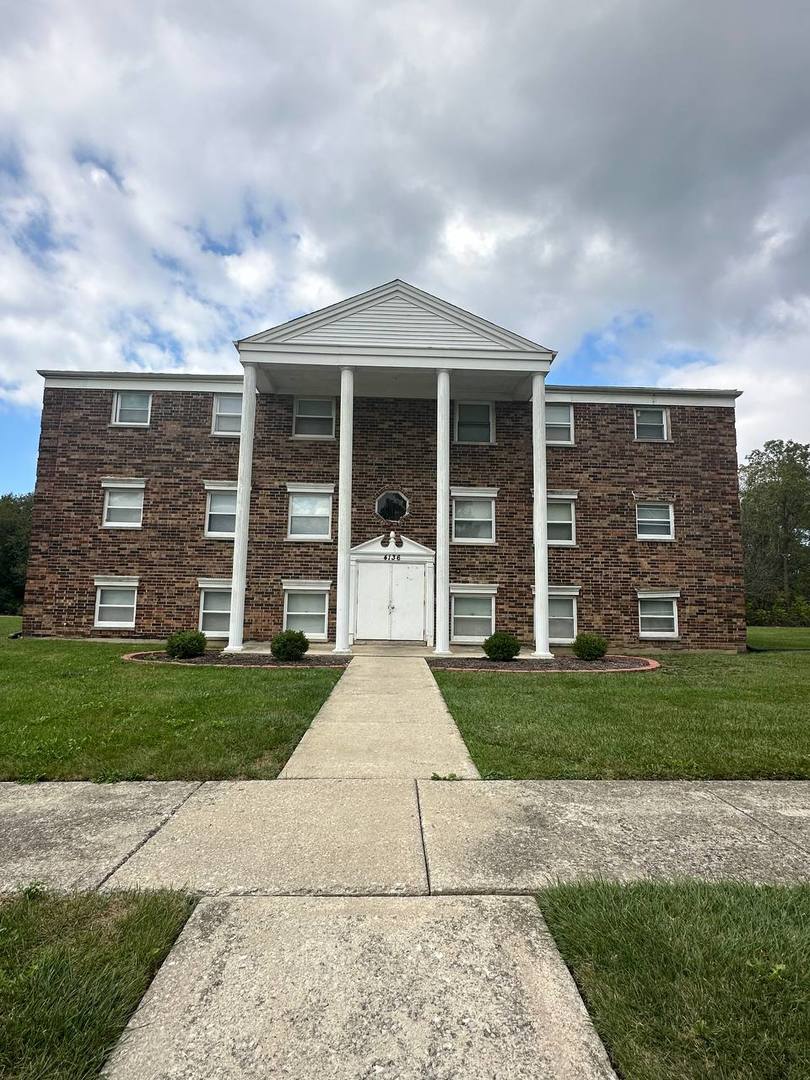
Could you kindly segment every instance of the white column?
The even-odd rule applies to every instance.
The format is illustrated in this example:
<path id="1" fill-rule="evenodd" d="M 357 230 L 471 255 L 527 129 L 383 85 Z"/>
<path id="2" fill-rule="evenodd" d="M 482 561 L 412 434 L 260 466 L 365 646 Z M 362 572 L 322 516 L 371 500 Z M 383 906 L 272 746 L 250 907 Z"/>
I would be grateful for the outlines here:
<path id="1" fill-rule="evenodd" d="M 231 602 L 228 643 L 225 652 L 241 651 L 243 645 L 244 617 L 252 476 L 252 468 L 256 402 L 256 364 L 244 364 L 243 381 L 235 528 L 231 590 Z"/>
<path id="2" fill-rule="evenodd" d="M 449 538 L 450 486 L 449 463 L 450 439 L 450 376 L 448 370 L 440 370 L 437 376 L 437 422 L 436 539 L 435 617 L 436 621 L 435 650 L 437 654 L 449 654 L 450 591 L 449 586 Z"/>
<path id="3" fill-rule="evenodd" d="M 537 373 L 532 377 L 532 438 L 533 460 L 533 535 L 534 557 L 534 617 L 535 657 L 550 658 L 548 624 L 549 610 L 549 597 L 547 523 L 547 484 L 545 418 L 545 374 Z"/>
<path id="4" fill-rule="evenodd" d="M 336 626 L 335 653 L 350 653 L 350 586 L 351 550 L 352 469 L 353 419 L 353 369 L 345 366 L 341 369 L 340 400 L 338 507 L 337 563 Z"/>

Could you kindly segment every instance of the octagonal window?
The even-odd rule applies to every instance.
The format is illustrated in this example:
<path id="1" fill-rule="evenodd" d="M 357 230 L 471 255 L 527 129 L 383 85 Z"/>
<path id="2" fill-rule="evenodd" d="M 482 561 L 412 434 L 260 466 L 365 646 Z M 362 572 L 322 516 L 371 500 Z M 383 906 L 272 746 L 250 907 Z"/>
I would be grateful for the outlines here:
<path id="1" fill-rule="evenodd" d="M 388 521 L 398 521 L 408 514 L 408 499 L 398 491 L 386 491 L 377 498 L 375 505 L 375 511 L 379 516 Z"/>

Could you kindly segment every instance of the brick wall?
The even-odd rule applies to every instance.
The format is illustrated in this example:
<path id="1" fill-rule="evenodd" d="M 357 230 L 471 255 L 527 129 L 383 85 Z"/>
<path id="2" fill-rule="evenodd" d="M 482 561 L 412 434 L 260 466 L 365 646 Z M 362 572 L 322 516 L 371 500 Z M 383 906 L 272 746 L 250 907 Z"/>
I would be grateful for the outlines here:
<path id="1" fill-rule="evenodd" d="M 229 577 L 232 543 L 204 538 L 205 479 L 236 480 L 239 440 L 211 436 L 211 393 L 155 392 L 149 429 L 110 428 L 111 391 L 47 389 L 45 399 L 24 629 L 33 634 L 101 635 L 93 627 L 95 574 L 139 575 L 137 636 L 162 636 L 176 628 L 198 624 L 198 577 Z M 577 547 L 550 549 L 550 580 L 554 585 L 580 585 L 579 628 L 603 630 L 614 645 L 639 646 L 636 588 L 679 588 L 680 646 L 739 647 L 745 640 L 733 408 L 671 407 L 671 442 L 653 445 L 634 441 L 632 405 L 576 404 L 575 447 L 548 447 L 549 488 L 577 489 Z M 329 638 L 334 636 L 335 542 L 287 542 L 287 482 L 338 482 L 338 442 L 292 439 L 292 398 L 261 395 L 257 407 L 245 637 L 266 639 L 281 627 L 283 615 L 282 577 L 333 580 Z M 532 633 L 532 507 L 531 421 L 529 403 L 498 402 L 495 446 L 451 446 L 451 484 L 498 487 L 496 547 L 451 545 L 451 581 L 497 583 L 496 623 L 530 641 Z M 435 402 L 358 399 L 355 403 L 353 491 L 353 544 L 368 540 L 390 528 L 374 514 L 375 497 L 388 488 L 402 491 L 410 500 L 410 513 L 398 528 L 417 542 L 435 546 Z M 138 531 L 101 529 L 103 475 L 146 477 L 144 527 Z M 676 542 L 638 542 L 635 537 L 634 494 L 675 503 Z"/>

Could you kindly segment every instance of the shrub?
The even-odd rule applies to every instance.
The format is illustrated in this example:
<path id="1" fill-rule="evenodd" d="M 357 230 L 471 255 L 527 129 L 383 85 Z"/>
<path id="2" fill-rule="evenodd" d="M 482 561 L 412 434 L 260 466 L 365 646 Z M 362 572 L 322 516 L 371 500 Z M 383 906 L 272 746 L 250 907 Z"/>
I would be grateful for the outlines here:
<path id="1" fill-rule="evenodd" d="M 309 642 L 304 632 L 293 630 L 287 630 L 278 634 L 272 639 L 271 646 L 272 655 L 279 660 L 296 661 L 301 660 L 309 648 Z"/>
<path id="2" fill-rule="evenodd" d="M 608 641 L 601 635 L 594 633 L 579 633 L 574 642 L 572 648 L 575 655 L 580 659 L 588 661 L 600 659 L 607 653 Z"/>
<path id="3" fill-rule="evenodd" d="M 175 632 L 167 639 L 166 651 L 171 658 L 178 659 L 190 658 L 202 655 L 206 648 L 206 637 L 201 631 L 193 630 Z"/>
<path id="4" fill-rule="evenodd" d="M 512 634 L 505 632 L 495 632 L 483 642 L 483 648 L 486 655 L 492 661 L 509 661 L 515 658 L 520 651 L 521 646 L 519 640 Z"/>

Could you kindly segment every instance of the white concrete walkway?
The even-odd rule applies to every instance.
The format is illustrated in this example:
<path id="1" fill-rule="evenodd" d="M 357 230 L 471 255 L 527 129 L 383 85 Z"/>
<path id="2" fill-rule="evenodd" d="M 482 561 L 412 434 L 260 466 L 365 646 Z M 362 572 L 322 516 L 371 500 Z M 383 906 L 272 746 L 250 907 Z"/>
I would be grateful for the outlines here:
<path id="1" fill-rule="evenodd" d="M 425 661 L 420 657 L 355 656 L 281 773 L 280 779 L 375 778 L 409 779 L 453 776 L 474 780 L 480 777 Z"/>

